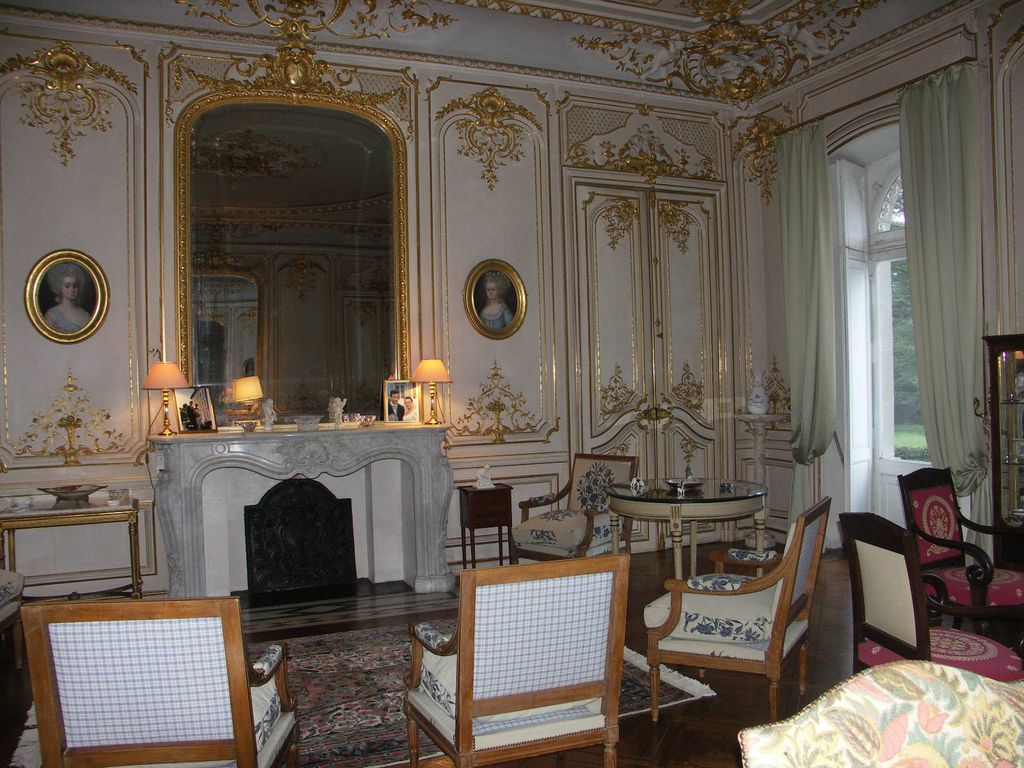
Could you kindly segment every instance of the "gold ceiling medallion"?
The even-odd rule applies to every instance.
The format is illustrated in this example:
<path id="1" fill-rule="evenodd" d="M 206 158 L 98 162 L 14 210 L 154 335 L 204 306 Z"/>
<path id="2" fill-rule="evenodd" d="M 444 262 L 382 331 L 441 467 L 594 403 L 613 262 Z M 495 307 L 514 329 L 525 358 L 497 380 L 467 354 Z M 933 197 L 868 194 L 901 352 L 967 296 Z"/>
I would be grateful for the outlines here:
<path id="1" fill-rule="evenodd" d="M 608 57 L 619 70 L 650 82 L 673 86 L 680 85 L 693 93 L 717 98 L 736 104 L 750 103 L 784 81 L 799 63 L 805 68 L 835 48 L 855 25 L 857 17 L 881 0 L 800 0 L 789 5 L 761 25 L 742 22 L 745 2 L 687 0 L 683 4 L 709 24 L 696 32 L 663 29 L 655 31 L 627 30 L 612 37 L 577 37 L 572 40 L 582 49 L 597 51 Z"/>
<path id="2" fill-rule="evenodd" d="M 777 171 L 777 157 L 773 140 L 786 130 L 786 125 L 780 120 L 759 113 L 753 120 L 747 129 L 738 135 L 734 144 L 734 150 L 737 157 L 743 156 L 743 172 L 745 181 L 754 181 L 760 185 L 762 198 L 766 204 L 772 200 L 772 189 Z M 787 113 L 791 112 L 786 108 Z"/>
<path id="3" fill-rule="evenodd" d="M 537 118 L 527 109 L 502 96 L 496 88 L 490 87 L 466 99 L 454 99 L 437 112 L 436 118 L 440 119 L 459 110 L 466 110 L 471 116 L 457 121 L 456 129 L 463 144 L 458 150 L 459 154 L 470 158 L 477 157 L 483 168 L 481 176 L 492 191 L 498 181 L 497 170 L 510 162 L 519 162 L 522 158 L 521 141 L 524 129 L 515 121 L 516 117 L 526 120 L 539 130 L 541 126 Z"/>
<path id="4" fill-rule="evenodd" d="M 627 386 L 623 378 L 621 365 L 615 364 L 613 374 L 606 385 L 599 386 L 600 396 L 600 411 L 602 416 L 613 416 L 626 410 L 637 396 L 636 390 Z"/>
<path id="5" fill-rule="evenodd" d="M 698 381 L 688 362 L 684 362 L 679 383 L 672 388 L 671 392 L 688 410 L 700 412 L 704 405 L 704 388 L 703 383 Z"/>
<path id="6" fill-rule="evenodd" d="M 256 20 L 240 22 L 228 15 L 241 5 L 233 0 L 176 0 L 177 4 L 186 5 L 186 15 L 212 19 L 236 28 L 250 28 L 264 24 L 274 30 L 275 36 L 288 41 L 296 56 L 282 58 L 280 63 L 289 65 L 282 73 L 290 71 L 294 77 L 302 77 L 301 71 L 309 62 L 301 53 L 305 46 L 295 41 L 309 39 L 312 33 L 323 31 L 343 39 L 389 38 L 392 33 L 404 33 L 413 29 L 446 27 L 454 20 L 447 14 L 423 14 L 420 9 L 429 10 L 426 3 L 416 0 L 389 0 L 382 12 L 375 0 L 363 0 L 359 4 L 344 0 L 334 0 L 331 11 L 323 10 L 324 0 L 244 0 Z M 353 30 L 347 34 L 339 33 L 333 26 L 340 20 Z"/>
<path id="7" fill-rule="evenodd" d="M 639 206 L 636 200 L 630 199 L 618 199 L 615 203 L 601 212 L 600 217 L 604 222 L 609 247 L 614 251 L 625 235 L 632 231 L 639 217 Z"/>
<path id="8" fill-rule="evenodd" d="M 38 50 L 30 57 L 14 56 L 0 63 L 0 75 L 23 69 L 42 78 L 45 82 L 23 81 L 16 86 L 27 114 L 19 121 L 32 128 L 44 128 L 47 134 L 54 137 L 53 150 L 65 167 L 75 155 L 72 145 L 74 140 L 85 136 L 87 131 L 106 132 L 112 125 L 108 117 L 112 96 L 105 91 L 87 84 L 103 79 L 114 81 L 132 93 L 136 93 L 136 86 L 127 77 L 110 67 L 98 63 L 66 42 L 60 41 L 51 48 Z"/>
<path id="9" fill-rule="evenodd" d="M 479 395 L 470 399 L 466 413 L 457 419 L 450 431 L 453 435 L 485 437 L 490 437 L 494 444 L 505 443 L 506 436 L 511 434 L 535 432 L 541 424 L 535 416 L 524 408 L 526 401 L 524 394 L 513 392 L 496 360 L 488 377 L 481 385 L 481 391 Z"/>
<path id="10" fill-rule="evenodd" d="M 764 387 L 769 397 L 769 413 L 789 413 L 791 408 L 791 392 L 784 379 L 778 367 L 777 357 L 773 356 L 772 367 L 764 376 Z"/>
<path id="11" fill-rule="evenodd" d="M 681 251 L 686 251 L 690 233 L 689 224 L 693 219 L 686 210 L 686 204 L 676 201 L 660 200 L 657 207 L 659 219 L 663 230 Z"/>
<path id="12" fill-rule="evenodd" d="M 111 415 L 106 408 L 96 408 L 91 405 L 88 395 L 76 383 L 72 371 L 68 369 L 66 383 L 46 411 L 37 412 L 33 414 L 31 431 L 25 433 L 15 445 L 15 454 L 21 456 L 62 456 L 64 466 L 81 464 L 80 456 L 116 452 L 124 449 L 126 439 L 124 435 L 108 425 Z M 84 433 L 80 439 L 79 430 Z"/>

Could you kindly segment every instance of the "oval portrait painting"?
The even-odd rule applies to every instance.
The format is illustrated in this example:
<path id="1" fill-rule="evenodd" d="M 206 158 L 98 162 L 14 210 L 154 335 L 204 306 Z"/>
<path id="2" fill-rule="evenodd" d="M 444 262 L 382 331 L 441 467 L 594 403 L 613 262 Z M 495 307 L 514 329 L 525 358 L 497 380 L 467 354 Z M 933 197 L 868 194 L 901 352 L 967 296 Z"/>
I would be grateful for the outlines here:
<path id="1" fill-rule="evenodd" d="M 526 311 L 526 294 L 522 280 L 514 268 L 506 262 L 494 258 L 480 263 L 472 271 L 467 280 L 464 292 L 464 303 L 468 318 L 476 330 L 483 335 L 495 339 L 507 338 L 516 332 L 522 324 Z"/>
<path id="2" fill-rule="evenodd" d="M 107 312 L 109 293 L 106 277 L 98 263 L 85 253 L 70 249 L 61 249 L 48 254 L 38 261 L 30 272 L 25 289 L 25 303 L 28 316 L 33 325 L 41 334 L 58 343 L 76 343 L 92 336 L 101 325 Z"/>

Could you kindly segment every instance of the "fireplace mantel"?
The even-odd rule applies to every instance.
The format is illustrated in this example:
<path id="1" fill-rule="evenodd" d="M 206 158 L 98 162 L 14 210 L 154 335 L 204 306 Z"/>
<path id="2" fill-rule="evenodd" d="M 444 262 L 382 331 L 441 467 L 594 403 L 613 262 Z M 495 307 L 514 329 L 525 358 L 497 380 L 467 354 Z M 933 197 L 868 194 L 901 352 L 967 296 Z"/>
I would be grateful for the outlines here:
<path id="1" fill-rule="evenodd" d="M 150 459 L 156 467 L 156 515 L 161 524 L 169 572 L 169 594 L 173 597 L 207 595 L 205 523 L 209 517 L 225 514 L 221 509 L 204 509 L 203 480 L 214 470 L 246 471 L 279 481 L 300 474 L 311 479 L 323 474 L 339 477 L 349 475 L 382 460 L 397 459 L 409 470 L 402 473 L 402 528 L 415 533 L 414 546 L 407 547 L 403 555 L 410 582 L 417 592 L 450 591 L 455 580 L 444 557 L 448 510 L 453 488 L 452 470 L 442 447 L 446 426 L 375 426 L 371 428 L 331 428 L 308 432 L 288 431 L 224 432 L 150 437 L 155 452 Z"/>

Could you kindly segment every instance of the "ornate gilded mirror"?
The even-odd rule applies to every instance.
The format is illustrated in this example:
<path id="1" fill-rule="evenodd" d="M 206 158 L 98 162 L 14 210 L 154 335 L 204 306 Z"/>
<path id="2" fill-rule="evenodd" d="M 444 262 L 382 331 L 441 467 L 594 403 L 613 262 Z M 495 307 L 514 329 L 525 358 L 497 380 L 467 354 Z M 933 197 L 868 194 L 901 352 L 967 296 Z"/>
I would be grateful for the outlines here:
<path id="1" fill-rule="evenodd" d="M 192 383 L 210 386 L 220 415 L 235 408 L 231 383 L 239 377 L 257 375 L 280 415 L 326 414 L 329 396 L 347 397 L 349 412 L 378 413 L 382 378 L 408 371 L 407 255 L 405 245 L 405 202 L 404 148 L 399 132 L 379 114 L 334 105 L 226 99 L 187 111 L 178 125 L 177 153 L 179 362 Z"/>

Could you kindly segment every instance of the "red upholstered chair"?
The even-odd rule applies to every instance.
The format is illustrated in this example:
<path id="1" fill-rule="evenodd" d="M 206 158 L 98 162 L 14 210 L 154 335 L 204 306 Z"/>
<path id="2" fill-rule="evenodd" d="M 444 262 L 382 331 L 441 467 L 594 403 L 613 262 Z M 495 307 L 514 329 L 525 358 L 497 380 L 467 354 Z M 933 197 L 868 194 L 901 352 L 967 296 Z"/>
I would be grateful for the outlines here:
<path id="1" fill-rule="evenodd" d="M 989 535 L 1013 535 L 1006 531 L 971 521 L 960 512 L 950 469 L 924 468 L 898 478 L 907 528 L 917 536 L 918 552 L 921 569 L 935 574 L 944 582 L 950 602 L 973 606 L 1024 604 L 1024 572 L 995 566 L 987 553 L 979 547 L 964 540 L 963 527 Z M 974 561 L 968 566 L 967 555 Z"/>
<path id="2" fill-rule="evenodd" d="M 885 518 L 869 513 L 844 513 L 839 516 L 843 546 L 849 564 L 854 616 L 854 671 L 900 659 L 918 659 L 960 668 L 998 680 L 1009 681 L 1024 679 L 1020 654 L 987 637 L 958 629 L 929 625 L 928 604 L 953 615 L 975 617 L 983 614 L 989 618 L 1021 615 L 1019 607 L 997 608 L 975 608 L 942 604 L 927 598 L 919 565 L 917 541 L 912 533 Z"/>

